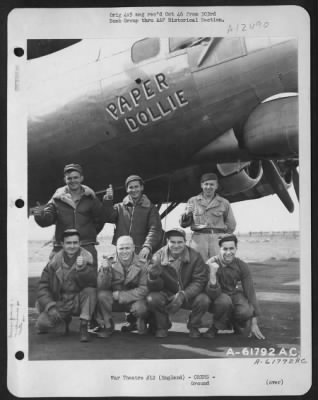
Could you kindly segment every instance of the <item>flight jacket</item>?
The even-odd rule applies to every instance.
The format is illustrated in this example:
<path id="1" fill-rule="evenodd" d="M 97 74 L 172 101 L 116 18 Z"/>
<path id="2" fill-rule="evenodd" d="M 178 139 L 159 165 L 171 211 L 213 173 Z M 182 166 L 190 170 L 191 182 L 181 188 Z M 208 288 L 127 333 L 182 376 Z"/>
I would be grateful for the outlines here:
<path id="1" fill-rule="evenodd" d="M 42 227 L 46 227 L 55 224 L 56 226 L 55 230 L 54 245 L 61 245 L 63 232 L 68 229 L 77 229 L 80 235 L 81 245 L 96 244 L 97 234 L 102 230 L 104 223 L 102 216 L 102 205 L 96 196 L 94 190 L 82 184 L 82 196 L 79 202 L 75 204 L 72 199 L 67 186 L 62 187 L 56 190 L 50 201 L 45 206 L 40 216 L 35 216 L 35 221 Z"/>
<path id="2" fill-rule="evenodd" d="M 64 260 L 64 249 L 55 254 L 45 267 L 41 275 L 37 295 L 37 302 L 40 312 L 47 311 L 57 303 L 62 297 L 65 298 L 65 287 L 67 286 L 67 294 L 71 297 L 73 297 L 86 287 L 92 286 L 96 286 L 97 276 L 96 267 L 93 263 L 93 257 L 90 252 L 80 247 L 79 255 L 83 257 L 83 265 L 79 268 L 75 262 L 70 268 L 67 277 L 67 281 L 65 285 L 65 278 L 62 271 Z"/>
<path id="3" fill-rule="evenodd" d="M 118 302 L 121 304 L 125 304 L 144 299 L 148 293 L 147 284 L 147 271 L 148 263 L 139 259 L 136 253 L 129 267 L 125 268 L 117 258 L 105 268 L 101 268 L 98 273 L 97 282 L 97 286 L 98 290 L 102 290 L 119 291 L 119 295 Z"/>
<path id="4" fill-rule="evenodd" d="M 191 300 L 204 290 L 208 280 L 208 269 L 200 254 L 191 248 L 186 246 L 185 250 L 181 256 L 181 261 L 179 273 L 169 264 L 168 245 L 157 251 L 153 257 L 153 264 L 159 264 L 161 267 L 161 275 L 155 279 L 151 279 L 149 275 L 147 283 L 150 291 L 164 291 L 168 294 L 174 294 L 180 291 L 184 293 L 186 301 L 190 301 Z"/>
<path id="5" fill-rule="evenodd" d="M 137 254 L 144 247 L 149 248 L 151 252 L 156 251 L 160 246 L 162 238 L 162 230 L 161 221 L 157 207 L 153 204 L 144 193 L 136 205 L 129 195 L 124 198 L 122 202 L 114 205 L 112 200 L 103 200 L 104 220 L 107 222 L 116 224 L 112 243 L 116 245 L 117 240 L 120 236 L 127 235 L 132 236 L 136 249 Z"/>

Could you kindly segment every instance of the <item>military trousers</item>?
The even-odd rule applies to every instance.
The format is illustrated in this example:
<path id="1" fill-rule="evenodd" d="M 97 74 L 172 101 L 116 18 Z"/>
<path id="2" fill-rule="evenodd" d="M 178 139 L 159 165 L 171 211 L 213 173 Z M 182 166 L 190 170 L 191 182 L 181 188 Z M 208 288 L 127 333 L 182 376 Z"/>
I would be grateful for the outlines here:
<path id="1" fill-rule="evenodd" d="M 61 320 L 56 322 L 51 320 L 49 315 L 47 311 L 41 312 L 36 322 L 36 328 L 41 332 L 45 332 L 56 329 L 60 329 L 58 325 L 62 325 L 66 322 L 70 320 L 72 316 L 79 316 L 83 320 L 89 321 L 91 318 L 96 305 L 97 297 L 95 288 L 87 287 L 77 294 L 73 296 L 66 301 L 57 301 L 55 306 L 61 317 Z"/>
<path id="2" fill-rule="evenodd" d="M 108 290 L 99 290 L 97 295 L 98 299 L 98 303 L 99 311 L 102 315 L 103 321 L 99 321 L 99 322 L 107 324 L 112 320 L 112 312 L 129 312 L 133 314 L 137 318 L 144 319 L 147 315 L 147 307 L 146 300 L 142 299 L 128 303 L 120 303 L 114 300 L 113 297 L 112 291 Z"/>
<path id="3" fill-rule="evenodd" d="M 159 292 L 152 292 L 148 294 L 147 298 L 147 302 L 149 310 L 153 312 L 155 317 L 156 325 L 157 329 L 169 329 L 171 325 L 169 314 L 166 307 L 172 299 L 172 296 L 169 296 L 164 290 Z M 202 321 L 201 321 L 204 314 L 208 309 L 211 301 L 205 293 L 201 293 L 189 301 L 184 301 L 181 308 L 191 311 L 188 322 L 188 328 L 193 327 L 199 328 L 201 325 Z"/>
<path id="4" fill-rule="evenodd" d="M 189 241 L 189 246 L 195 250 L 200 253 L 205 263 L 209 258 L 217 255 L 219 252 L 219 247 L 218 242 L 220 233 L 205 233 L 193 232 L 191 237 Z"/>
<path id="5" fill-rule="evenodd" d="M 226 294 L 222 293 L 218 296 L 210 306 L 209 312 L 213 313 L 213 323 L 217 330 L 223 330 L 228 329 L 236 324 L 242 325 L 253 317 L 254 313 L 254 307 L 249 303 L 247 299 L 242 292 L 238 291 L 231 295 Z"/>

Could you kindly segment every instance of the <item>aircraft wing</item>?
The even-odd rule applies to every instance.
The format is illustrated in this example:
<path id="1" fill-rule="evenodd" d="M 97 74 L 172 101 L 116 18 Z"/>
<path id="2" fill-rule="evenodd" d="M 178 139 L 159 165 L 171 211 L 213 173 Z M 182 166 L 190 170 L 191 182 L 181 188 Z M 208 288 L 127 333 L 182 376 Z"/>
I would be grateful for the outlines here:
<path id="1" fill-rule="evenodd" d="M 204 172 L 213 172 L 217 174 L 219 178 L 219 186 L 218 193 L 230 201 L 231 203 L 261 198 L 265 196 L 277 194 L 280 199 L 289 212 L 294 211 L 294 205 L 288 190 L 293 184 L 297 195 L 298 190 L 296 181 L 298 173 L 297 169 L 298 163 L 298 159 L 277 161 L 267 160 L 248 162 L 228 163 L 218 164 L 206 163 L 199 165 L 193 165 L 183 169 L 174 171 L 174 172 L 146 180 L 145 183 L 146 192 L 151 201 L 159 206 L 165 203 L 169 203 L 168 211 L 164 211 L 163 217 L 171 211 L 179 204 L 185 202 L 191 197 L 196 195 L 201 191 L 200 184 L 200 178 Z M 123 185 L 115 185 L 115 202 L 120 202 L 125 195 L 125 189 Z M 100 197 L 105 193 L 105 189 L 97 192 Z"/>

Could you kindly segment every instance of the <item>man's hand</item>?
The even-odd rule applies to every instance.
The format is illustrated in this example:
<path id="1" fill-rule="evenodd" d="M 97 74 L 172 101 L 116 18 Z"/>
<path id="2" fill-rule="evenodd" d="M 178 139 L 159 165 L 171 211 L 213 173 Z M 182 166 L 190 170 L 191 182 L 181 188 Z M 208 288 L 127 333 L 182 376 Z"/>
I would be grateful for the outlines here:
<path id="1" fill-rule="evenodd" d="M 139 258 L 143 260 L 147 260 L 150 253 L 150 249 L 147 247 L 143 247 L 140 252 L 139 254 Z"/>
<path id="2" fill-rule="evenodd" d="M 162 273 L 162 269 L 161 265 L 157 262 L 156 263 L 150 264 L 148 271 L 150 280 L 154 280 L 157 279 L 161 274 Z"/>
<path id="3" fill-rule="evenodd" d="M 130 313 L 134 315 L 135 316 L 137 316 L 137 310 L 138 312 L 136 305 L 137 302 L 134 302 L 131 307 L 130 309 Z"/>
<path id="4" fill-rule="evenodd" d="M 187 203 L 185 211 L 186 214 L 189 215 L 193 213 L 194 211 L 194 205 L 191 203 Z"/>
<path id="5" fill-rule="evenodd" d="M 103 254 L 102 264 L 101 262 L 100 270 L 105 270 L 103 271 L 107 270 L 107 269 L 112 267 L 112 262 L 111 264 L 112 258 L 113 257 L 108 257 L 104 255 Z"/>
<path id="6" fill-rule="evenodd" d="M 260 330 L 258 326 L 257 319 L 256 317 L 253 317 L 251 323 L 251 330 L 249 336 L 250 337 L 254 335 L 257 339 L 265 339 L 265 337 Z"/>
<path id="7" fill-rule="evenodd" d="M 51 307 L 48 311 L 48 315 L 50 320 L 55 324 L 62 320 L 61 316 L 58 311 L 56 307 Z"/>
<path id="8" fill-rule="evenodd" d="M 217 262 L 207 262 L 207 264 L 209 268 L 210 273 L 209 282 L 213 285 L 215 285 L 217 282 L 216 274 L 219 268 L 219 266 Z"/>
<path id="9" fill-rule="evenodd" d="M 78 267 L 82 267 L 84 262 L 83 256 L 78 256 L 76 260 L 76 263 Z"/>
<path id="10" fill-rule="evenodd" d="M 32 210 L 33 215 L 36 216 L 42 216 L 43 214 L 43 210 L 44 212 L 45 205 L 43 205 L 41 206 L 39 202 L 36 202 L 36 208 L 35 206 Z"/>
<path id="11" fill-rule="evenodd" d="M 111 186 L 110 184 L 106 190 L 104 197 L 104 200 L 113 200 L 113 193 L 114 195 L 112 184 Z"/>
<path id="12" fill-rule="evenodd" d="M 109 290 L 111 289 L 112 279 L 112 267 L 111 258 L 104 255 L 100 266 L 99 267 L 97 277 L 97 288 L 103 290 Z"/>
<path id="13" fill-rule="evenodd" d="M 116 301 L 120 300 L 119 299 L 119 291 L 114 291 L 112 294 L 113 299 Z"/>
<path id="14" fill-rule="evenodd" d="M 166 306 L 166 311 L 169 313 L 173 314 L 177 312 L 181 307 L 183 303 L 185 298 L 183 293 L 179 292 L 174 296 L 174 297 L 170 303 Z"/>
<path id="15" fill-rule="evenodd" d="M 83 255 L 82 257 L 81 255 L 77 257 L 76 262 L 76 270 L 79 271 L 83 270 L 85 266 L 84 261 Z"/>

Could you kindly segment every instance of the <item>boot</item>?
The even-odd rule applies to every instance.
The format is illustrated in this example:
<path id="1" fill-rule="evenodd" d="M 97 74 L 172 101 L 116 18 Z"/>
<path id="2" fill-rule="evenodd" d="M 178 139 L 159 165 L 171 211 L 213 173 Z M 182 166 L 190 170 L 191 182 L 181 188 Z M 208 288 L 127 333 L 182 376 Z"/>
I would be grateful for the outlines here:
<path id="1" fill-rule="evenodd" d="M 147 335 L 148 331 L 147 329 L 145 320 L 141 318 L 137 318 L 137 333 L 140 335 Z"/>
<path id="2" fill-rule="evenodd" d="M 235 334 L 240 335 L 246 337 L 248 337 L 250 333 L 251 329 L 251 319 L 250 319 L 246 321 L 234 321 L 233 324 L 233 329 Z"/>
<path id="3" fill-rule="evenodd" d="M 200 332 L 198 328 L 194 327 L 191 326 L 189 329 L 189 337 L 192 338 L 197 339 L 195 338 L 200 338 Z"/>
<path id="4" fill-rule="evenodd" d="M 127 315 L 126 313 L 126 324 L 122 326 L 121 331 L 122 332 L 132 332 L 138 330 L 136 318 L 132 313 L 128 313 Z"/>
<path id="5" fill-rule="evenodd" d="M 209 339 L 214 339 L 217 334 L 218 331 L 216 327 L 212 325 L 207 331 L 203 333 L 203 337 Z"/>
<path id="6" fill-rule="evenodd" d="M 157 329 L 155 335 L 156 338 L 166 338 L 168 335 L 168 330 L 166 329 Z"/>
<path id="7" fill-rule="evenodd" d="M 88 342 L 89 340 L 88 325 L 88 321 L 84 320 L 81 320 L 80 325 L 80 342 Z"/>
<path id="8" fill-rule="evenodd" d="M 72 320 L 72 318 L 73 317 L 69 316 L 64 319 L 65 323 L 65 331 L 64 333 L 67 337 L 69 334 L 69 326 Z"/>
<path id="9" fill-rule="evenodd" d="M 98 333 L 99 332 L 101 328 L 99 324 L 94 317 L 94 315 L 89 322 L 88 325 L 88 332 L 94 334 Z"/>
<path id="10" fill-rule="evenodd" d="M 146 325 L 148 325 L 148 333 L 152 335 L 155 335 L 157 329 L 156 328 L 156 322 L 155 317 L 153 313 L 149 313 L 149 314 L 146 319 Z M 170 329 L 171 325 L 169 328 Z"/>
<path id="11" fill-rule="evenodd" d="M 105 326 L 100 328 L 99 332 L 97 332 L 97 337 L 100 338 L 105 339 L 103 338 L 108 338 L 113 334 L 114 330 L 114 323 L 112 319 L 110 321 L 111 327 L 107 328 Z"/>
<path id="12" fill-rule="evenodd" d="M 189 330 L 189 337 L 192 338 L 199 338 L 201 335 L 199 329 L 197 327 L 193 327 L 191 323 L 191 314 L 190 312 L 189 318 L 187 323 L 187 327 Z"/>

